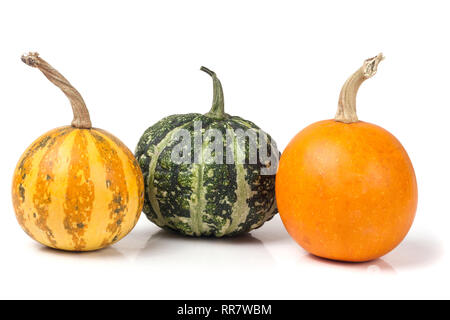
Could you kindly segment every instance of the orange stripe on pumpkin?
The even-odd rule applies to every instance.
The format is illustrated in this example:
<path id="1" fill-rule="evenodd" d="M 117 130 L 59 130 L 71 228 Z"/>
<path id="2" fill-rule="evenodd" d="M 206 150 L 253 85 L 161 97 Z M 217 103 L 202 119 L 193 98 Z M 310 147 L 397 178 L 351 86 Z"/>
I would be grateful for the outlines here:
<path id="1" fill-rule="evenodd" d="M 136 225 L 140 217 L 140 215 L 144 201 L 144 192 L 145 192 L 143 179 L 140 167 L 132 152 L 128 148 L 125 144 L 116 137 L 106 131 L 102 129 L 95 129 L 98 131 L 105 137 L 112 140 L 119 148 L 119 156 L 122 160 L 124 164 L 125 160 L 128 164 L 128 167 L 131 168 L 131 174 L 127 177 L 127 181 L 134 183 L 136 180 L 136 185 L 135 185 L 137 196 L 139 200 L 136 204 L 141 207 L 136 208 L 137 214 L 133 223 L 133 227 Z M 129 185 L 128 187 L 129 193 L 133 188 Z M 129 212 L 135 212 L 134 209 L 129 208 Z M 138 179 L 135 178 L 138 177 Z"/>
<path id="2" fill-rule="evenodd" d="M 39 170 L 34 184 L 33 204 L 36 212 L 33 215 L 35 224 L 39 229 L 43 231 L 48 240 L 52 246 L 56 246 L 57 242 L 54 235 L 47 223 L 49 215 L 49 206 L 52 202 L 51 193 L 49 189 L 53 179 L 53 167 L 58 158 L 59 148 L 64 141 L 67 133 L 71 131 L 65 130 L 53 136 L 47 145 L 47 149 L 39 164 L 38 163 Z"/>
<path id="3" fill-rule="evenodd" d="M 98 129 L 92 129 L 91 134 L 94 139 L 96 147 L 104 166 L 106 173 L 106 186 L 112 193 L 112 199 L 108 206 L 110 212 L 109 216 L 112 222 L 108 224 L 107 229 L 111 236 L 105 238 L 102 245 L 106 245 L 121 239 L 121 226 L 126 216 L 129 197 L 125 175 L 122 162 L 117 154 L 115 143 L 108 137 L 100 133 Z"/>
<path id="4" fill-rule="evenodd" d="M 86 247 L 86 242 L 83 238 L 85 231 L 85 224 L 89 222 L 94 200 L 94 185 L 90 178 L 90 171 L 88 153 L 86 152 L 87 138 L 85 134 L 90 132 L 88 130 L 82 129 L 77 131 L 73 143 L 69 167 L 66 191 L 66 200 L 64 204 L 64 210 L 65 214 L 64 223 L 64 227 L 71 236 L 73 241 L 75 250 L 80 251 Z"/>
<path id="5" fill-rule="evenodd" d="M 46 152 L 45 150 L 58 134 L 64 133 L 71 128 L 66 126 L 54 129 L 43 135 L 33 142 L 33 144 L 28 148 L 19 161 L 14 174 L 12 189 L 13 204 L 16 212 L 16 216 L 19 223 L 28 235 L 34 238 L 26 224 L 29 219 L 30 218 L 25 216 L 25 212 L 23 207 L 27 199 L 26 194 L 30 195 L 30 192 L 25 189 L 25 184 L 29 184 L 30 174 L 33 167 L 33 162 L 37 160 L 35 155 L 40 151 Z"/>

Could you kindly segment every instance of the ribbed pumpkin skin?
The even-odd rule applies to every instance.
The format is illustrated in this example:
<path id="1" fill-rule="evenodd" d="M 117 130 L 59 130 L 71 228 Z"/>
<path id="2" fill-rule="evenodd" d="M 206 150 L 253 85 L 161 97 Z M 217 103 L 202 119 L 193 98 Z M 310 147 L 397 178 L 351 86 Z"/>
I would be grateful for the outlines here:
<path id="1" fill-rule="evenodd" d="M 213 236 L 217 237 L 238 235 L 259 227 L 274 216 L 277 212 L 275 197 L 275 175 L 260 175 L 262 164 L 258 160 L 258 164 L 249 164 L 248 157 L 244 164 L 226 164 L 225 150 L 223 164 L 194 163 L 190 164 L 177 164 L 171 161 L 172 150 L 180 142 L 171 138 L 179 129 L 187 129 L 191 134 L 192 144 L 191 154 L 194 158 L 194 121 L 201 121 L 203 131 L 212 128 L 219 130 L 224 138 L 223 145 L 226 149 L 226 129 L 259 129 L 255 124 L 238 117 L 230 117 L 223 119 L 214 119 L 208 116 L 193 113 L 166 117 L 146 130 L 139 142 L 135 154 L 143 173 L 146 192 L 144 210 L 149 220 L 161 227 L 171 229 L 190 236 Z M 267 148 L 269 153 L 272 149 L 272 140 L 268 135 Z M 232 149 L 233 155 L 236 156 L 236 139 L 234 136 Z M 247 158 L 249 151 L 247 142 L 244 152 Z M 206 149 L 204 137 L 202 151 Z"/>
<path id="2" fill-rule="evenodd" d="M 54 248 L 71 251 L 89 251 L 99 249 L 120 240 L 131 231 L 137 222 L 143 205 L 144 189 L 142 175 L 133 155 L 123 143 L 107 132 L 99 129 L 78 129 L 67 126 L 54 129 L 38 138 L 25 152 L 19 161 L 14 173 L 12 189 L 13 204 L 18 221 L 26 233 L 41 244 Z"/>

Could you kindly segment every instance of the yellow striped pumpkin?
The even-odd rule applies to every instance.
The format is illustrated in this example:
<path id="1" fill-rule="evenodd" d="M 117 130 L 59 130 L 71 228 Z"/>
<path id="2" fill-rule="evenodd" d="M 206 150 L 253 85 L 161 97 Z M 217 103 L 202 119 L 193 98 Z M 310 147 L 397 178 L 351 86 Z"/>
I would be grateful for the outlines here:
<path id="1" fill-rule="evenodd" d="M 144 185 L 141 171 L 132 153 L 122 142 L 106 131 L 91 127 L 87 109 L 73 104 L 81 102 L 78 92 L 58 73 L 35 53 L 22 59 L 28 64 L 39 68 L 52 82 L 60 84 L 63 79 L 66 87 L 69 85 L 74 91 L 62 90 L 71 100 L 74 111 L 74 119 L 72 125 L 53 129 L 36 140 L 25 152 L 19 161 L 14 173 L 12 190 L 13 204 L 19 224 L 30 237 L 47 246 L 58 249 L 74 251 L 87 251 L 99 249 L 120 240 L 133 229 L 141 213 L 144 199 Z M 77 99 L 69 97 L 74 93 Z M 77 109 L 83 109 L 84 115 Z"/>

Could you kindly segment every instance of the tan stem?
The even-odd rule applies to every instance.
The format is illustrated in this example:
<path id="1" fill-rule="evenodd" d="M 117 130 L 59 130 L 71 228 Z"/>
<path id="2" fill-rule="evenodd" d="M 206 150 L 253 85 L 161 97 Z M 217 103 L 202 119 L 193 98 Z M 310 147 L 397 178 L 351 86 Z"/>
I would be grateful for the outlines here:
<path id="1" fill-rule="evenodd" d="M 55 69 L 44 60 L 40 58 L 38 53 L 31 53 L 22 56 L 22 61 L 29 66 L 38 68 L 50 81 L 63 91 L 63 92 L 68 98 L 72 106 L 74 118 L 71 124 L 74 127 L 82 129 L 90 129 L 92 126 L 88 110 L 82 97 L 78 91 L 70 84 L 68 80 L 64 77 Z"/>
<path id="2" fill-rule="evenodd" d="M 341 90 L 338 105 L 338 110 L 334 120 L 346 123 L 353 123 L 358 121 L 357 113 L 356 108 L 356 98 L 358 90 L 361 84 L 366 80 L 372 77 L 376 74 L 378 65 L 384 58 L 383 54 L 381 53 L 375 57 L 365 60 L 362 67 L 360 68 L 346 81 Z"/>

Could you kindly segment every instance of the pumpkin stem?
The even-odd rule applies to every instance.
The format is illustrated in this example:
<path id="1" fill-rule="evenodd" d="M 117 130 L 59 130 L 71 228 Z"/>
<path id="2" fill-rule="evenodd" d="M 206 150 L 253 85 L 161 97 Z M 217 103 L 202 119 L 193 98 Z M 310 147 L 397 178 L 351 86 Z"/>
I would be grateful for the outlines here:
<path id="1" fill-rule="evenodd" d="M 224 100 L 223 89 L 220 81 L 217 77 L 215 73 L 207 68 L 202 66 L 200 70 L 201 70 L 205 72 L 210 75 L 213 79 L 213 98 L 212 107 L 210 111 L 205 115 L 207 115 L 211 117 L 219 119 L 224 118 L 228 116 L 224 111 Z"/>
<path id="2" fill-rule="evenodd" d="M 346 81 L 341 90 L 338 105 L 338 110 L 335 117 L 336 121 L 347 123 L 353 123 L 358 121 L 356 109 L 356 98 L 358 90 L 361 84 L 366 80 L 372 77 L 376 74 L 378 65 L 384 58 L 383 54 L 381 53 L 375 57 L 365 60 L 362 67 L 360 68 Z"/>
<path id="3" fill-rule="evenodd" d="M 76 128 L 85 129 L 90 129 L 92 126 L 88 110 L 82 97 L 78 91 L 72 86 L 66 78 L 65 78 L 55 69 L 44 60 L 40 58 L 38 53 L 30 53 L 27 55 L 23 55 L 21 59 L 27 65 L 38 68 L 51 82 L 63 91 L 63 92 L 68 98 L 72 106 L 74 117 L 71 125 Z"/>

